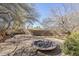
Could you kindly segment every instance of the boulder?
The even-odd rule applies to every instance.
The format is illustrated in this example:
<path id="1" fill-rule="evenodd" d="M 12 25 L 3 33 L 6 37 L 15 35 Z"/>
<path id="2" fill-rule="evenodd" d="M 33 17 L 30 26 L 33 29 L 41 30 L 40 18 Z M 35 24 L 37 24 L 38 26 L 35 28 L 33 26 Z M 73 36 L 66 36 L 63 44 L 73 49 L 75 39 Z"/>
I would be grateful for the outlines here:
<path id="1" fill-rule="evenodd" d="M 52 51 L 41 51 L 37 49 L 33 45 L 33 43 L 35 40 L 38 40 L 39 38 L 34 38 L 32 36 L 25 35 L 24 34 L 22 35 L 22 34 L 21 35 L 15 35 L 14 37 L 10 38 L 9 39 L 5 40 L 5 42 L 2 43 L 0 43 L 0 56 L 41 56 L 42 55 L 42 56 L 51 55 L 52 56 L 52 55 L 59 55 L 61 53 L 60 47 L 57 47 L 55 50 L 52 50 Z M 57 42 L 57 40 L 55 40 L 58 44 L 62 43 L 58 41 L 58 42 Z M 50 39 L 51 41 L 52 39 Z M 46 39 L 44 38 L 44 39 Z M 42 40 L 43 40 L 43 39 Z M 54 39 L 53 40 L 54 40 Z M 59 43 L 58 42 L 59 42 Z"/>

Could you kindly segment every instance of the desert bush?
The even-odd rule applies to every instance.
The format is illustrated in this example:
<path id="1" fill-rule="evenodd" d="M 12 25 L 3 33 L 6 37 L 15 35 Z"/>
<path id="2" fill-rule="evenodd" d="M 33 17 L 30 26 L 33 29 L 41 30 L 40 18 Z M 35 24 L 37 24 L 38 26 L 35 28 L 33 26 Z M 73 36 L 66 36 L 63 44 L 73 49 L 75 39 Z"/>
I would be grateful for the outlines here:
<path id="1" fill-rule="evenodd" d="M 25 28 L 25 24 L 27 21 L 28 23 L 33 24 L 34 22 L 39 21 L 37 19 L 39 15 L 37 15 L 38 13 L 36 11 L 33 4 L 22 4 L 22 3 L 20 4 L 20 3 L 10 3 L 9 5 L 8 3 L 0 3 L 0 41 L 2 41 L 4 39 L 4 40 L 6 39 L 6 35 L 8 37 L 8 36 L 13 36 L 13 34 L 22 34 L 23 33 L 24 34 L 25 32 L 24 32 L 24 29 L 27 29 Z M 28 31 L 28 30 L 25 30 Z M 1 40 L 1 39 L 3 39 Z M 27 34 L 28 34 L 28 33 Z M 5 38 L 5 39 L 4 38 Z"/>
<path id="2" fill-rule="evenodd" d="M 54 34 L 52 33 L 48 30 L 39 30 L 29 29 L 29 31 L 33 34 L 31 35 L 38 36 L 52 36 Z"/>
<path id="3" fill-rule="evenodd" d="M 79 54 L 79 32 L 72 32 L 74 33 L 70 33 L 72 34 L 68 36 L 65 41 L 64 45 L 63 52 L 68 55 L 78 56 Z"/>

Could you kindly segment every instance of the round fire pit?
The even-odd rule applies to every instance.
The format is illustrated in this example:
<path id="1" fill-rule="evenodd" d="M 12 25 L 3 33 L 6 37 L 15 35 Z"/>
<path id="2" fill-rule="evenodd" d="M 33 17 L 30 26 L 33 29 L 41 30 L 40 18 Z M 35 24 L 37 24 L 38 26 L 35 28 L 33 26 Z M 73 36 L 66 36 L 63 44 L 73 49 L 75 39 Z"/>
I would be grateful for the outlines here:
<path id="1" fill-rule="evenodd" d="M 52 50 L 56 48 L 57 46 L 57 45 L 54 41 L 48 40 L 36 40 L 33 42 L 33 46 L 39 50 Z"/>

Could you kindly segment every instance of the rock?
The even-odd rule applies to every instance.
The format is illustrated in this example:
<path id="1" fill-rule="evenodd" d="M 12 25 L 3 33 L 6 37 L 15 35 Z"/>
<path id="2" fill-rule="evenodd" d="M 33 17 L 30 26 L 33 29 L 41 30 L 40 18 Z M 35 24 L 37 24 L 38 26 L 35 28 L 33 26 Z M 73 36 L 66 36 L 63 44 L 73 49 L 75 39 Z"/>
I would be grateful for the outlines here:
<path id="1" fill-rule="evenodd" d="M 36 50 L 30 47 L 31 48 L 27 47 L 22 47 L 18 49 L 14 52 L 13 56 L 32 56 L 36 54 Z"/>
<path id="2" fill-rule="evenodd" d="M 27 36 L 29 35 L 20 34 L 22 35 L 16 35 L 12 38 L 6 40 L 5 42 L 8 42 L 17 43 L 28 40 L 31 40 L 32 36 Z"/>
<path id="3" fill-rule="evenodd" d="M 37 56 L 60 56 L 61 54 L 61 50 L 59 46 L 53 50 L 44 50 L 46 51 L 38 50 L 37 52 Z"/>
<path id="4" fill-rule="evenodd" d="M 16 46 L 16 45 L 8 43 L 0 43 L 0 56 L 4 56 L 9 54 L 13 52 L 15 50 Z"/>
<path id="5" fill-rule="evenodd" d="M 24 35 L 15 35 L 14 37 L 6 40 L 5 42 L 1 43 L 0 44 L 0 55 L 3 55 L 1 56 L 6 55 L 4 56 L 9 55 L 10 56 L 14 55 L 18 56 L 17 55 L 19 56 L 24 55 L 22 56 L 27 55 L 25 56 L 30 55 L 35 55 L 36 51 L 35 53 L 36 50 L 37 49 L 33 48 L 31 42 L 32 44 L 32 40 L 29 40 L 32 38 L 30 36 Z"/>
<path id="6" fill-rule="evenodd" d="M 33 48 L 31 44 L 31 40 L 29 41 L 24 41 L 18 44 L 18 45 L 15 51 L 11 54 L 9 55 L 18 56 L 31 56 L 36 54 L 36 50 L 38 49 Z"/>
<path id="7" fill-rule="evenodd" d="M 0 56 L 36 56 L 41 55 L 39 56 L 43 55 L 47 56 L 45 55 L 56 55 L 62 52 L 57 53 L 57 52 L 58 51 L 60 50 L 58 49 L 60 48 L 56 48 L 59 50 L 56 50 L 56 52 L 55 53 L 49 52 L 51 51 L 47 52 L 48 51 L 42 52 L 37 50 L 33 45 L 33 43 L 34 41 L 40 39 L 38 38 L 33 38 L 32 36 L 28 36 L 23 34 L 24 35 L 20 34 L 22 35 L 17 35 L 11 38 L 6 40 L 5 42 L 1 43 L 0 44 Z M 58 42 L 59 42 L 59 41 L 58 40 Z"/>

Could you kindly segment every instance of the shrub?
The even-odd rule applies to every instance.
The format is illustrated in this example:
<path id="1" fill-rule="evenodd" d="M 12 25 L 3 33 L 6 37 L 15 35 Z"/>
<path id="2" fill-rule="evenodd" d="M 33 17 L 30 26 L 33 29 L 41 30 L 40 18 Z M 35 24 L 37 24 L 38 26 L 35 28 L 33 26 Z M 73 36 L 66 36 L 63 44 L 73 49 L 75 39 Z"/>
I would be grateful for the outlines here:
<path id="1" fill-rule="evenodd" d="M 68 36 L 64 44 L 63 52 L 68 55 L 70 55 L 79 56 L 79 32 L 72 32 L 74 33 L 70 33 L 72 34 Z"/>

